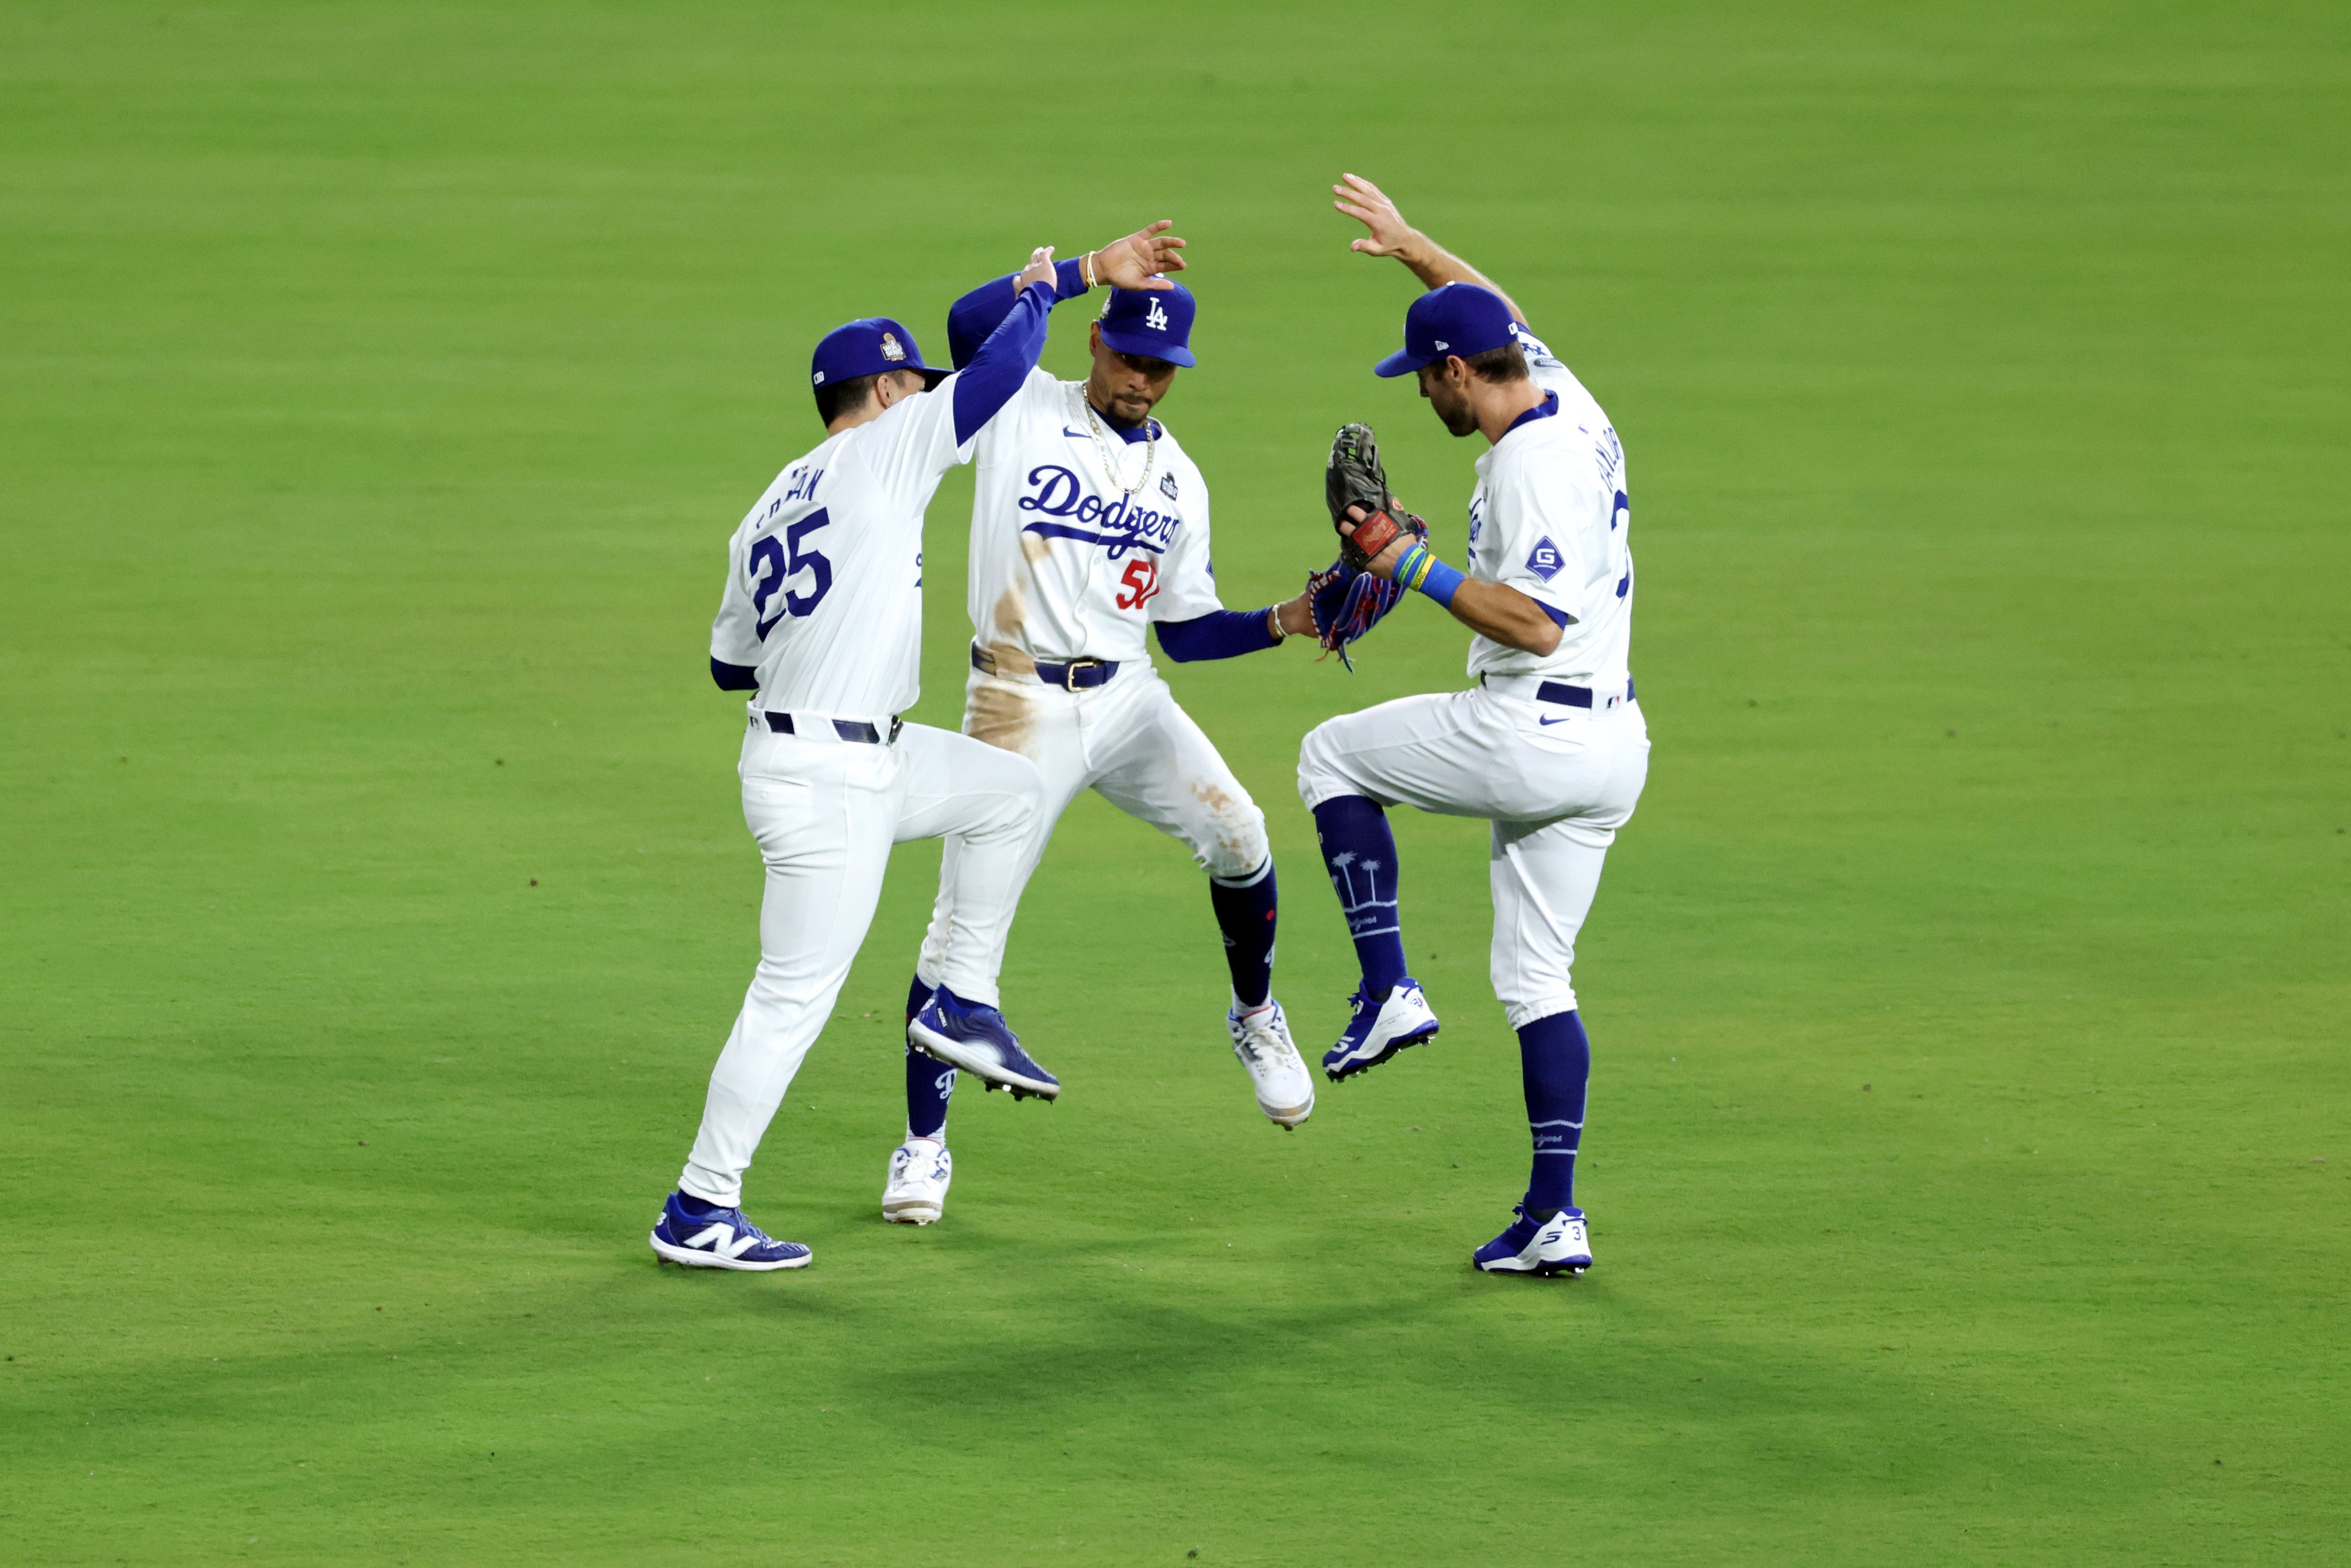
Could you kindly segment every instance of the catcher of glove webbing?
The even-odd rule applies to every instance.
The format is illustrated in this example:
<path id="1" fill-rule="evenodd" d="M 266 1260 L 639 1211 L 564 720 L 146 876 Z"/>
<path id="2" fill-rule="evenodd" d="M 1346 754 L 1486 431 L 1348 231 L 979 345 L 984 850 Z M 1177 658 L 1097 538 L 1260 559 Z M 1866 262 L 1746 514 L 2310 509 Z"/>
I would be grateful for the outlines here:
<path id="1" fill-rule="evenodd" d="M 1327 651 L 1338 653 L 1345 667 L 1353 669 L 1347 645 L 1365 635 L 1394 607 L 1404 592 L 1395 583 L 1372 576 L 1363 569 L 1403 532 L 1426 537 L 1428 528 L 1421 518 L 1400 508 L 1388 492 L 1374 434 L 1369 426 L 1359 423 L 1343 425 L 1334 436 L 1326 468 L 1326 502 L 1334 528 L 1346 519 L 1349 507 L 1361 507 L 1368 519 L 1355 524 L 1353 537 L 1341 533 L 1341 557 L 1331 567 L 1310 576 L 1307 586 L 1319 641 Z"/>

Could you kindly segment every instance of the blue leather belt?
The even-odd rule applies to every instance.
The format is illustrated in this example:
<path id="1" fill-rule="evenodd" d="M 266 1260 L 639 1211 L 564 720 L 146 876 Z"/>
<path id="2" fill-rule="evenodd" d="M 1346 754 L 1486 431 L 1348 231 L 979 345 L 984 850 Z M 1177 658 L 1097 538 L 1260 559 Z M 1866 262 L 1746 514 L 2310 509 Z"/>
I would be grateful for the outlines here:
<path id="1" fill-rule="evenodd" d="M 1592 688 L 1545 680 L 1540 684 L 1535 694 L 1539 701 L 1588 709 L 1594 707 L 1594 694 Z M 1625 700 L 1630 701 L 1635 697 L 1633 681 L 1628 676 L 1625 695 Z"/>
<path id="2" fill-rule="evenodd" d="M 1038 661 L 1035 665 L 1036 676 L 1044 683 L 1072 691 L 1099 687 L 1111 680 L 1120 668 L 1118 662 L 1087 658 L 1063 664 Z M 996 660 L 975 643 L 969 654 L 973 667 L 987 674 L 997 674 Z"/>
<path id="3" fill-rule="evenodd" d="M 844 741 L 867 744 L 895 743 L 903 727 L 903 719 L 893 717 L 886 737 L 876 725 L 866 721 L 834 719 L 829 721 L 839 738 Z M 799 731 L 792 715 L 787 713 L 767 712 L 762 716 L 768 729 L 776 734 L 797 735 Z M 820 723 L 827 721 L 809 720 L 801 722 Z"/>

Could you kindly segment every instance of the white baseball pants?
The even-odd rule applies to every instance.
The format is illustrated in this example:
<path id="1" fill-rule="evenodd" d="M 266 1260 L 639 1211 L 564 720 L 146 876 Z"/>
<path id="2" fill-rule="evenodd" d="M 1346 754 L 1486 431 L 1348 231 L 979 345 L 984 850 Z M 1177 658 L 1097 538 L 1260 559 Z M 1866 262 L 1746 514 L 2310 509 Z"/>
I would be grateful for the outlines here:
<path id="1" fill-rule="evenodd" d="M 1298 782 L 1308 808 L 1342 795 L 1361 795 L 1389 808 L 1403 803 L 1434 813 L 1487 819 L 1492 823 L 1489 875 L 1495 915 L 1490 961 L 1491 982 L 1513 1028 L 1577 1007 L 1571 978 L 1575 938 L 1595 896 L 1607 848 L 1632 814 L 1645 783 L 1650 747 L 1642 712 L 1629 698 L 1591 710 L 1535 701 L 1533 677 L 1509 677 L 1469 691 L 1403 698 L 1328 721 L 1308 733 L 1301 748 Z"/>
<path id="2" fill-rule="evenodd" d="M 766 863 L 759 961 L 737 1019 L 711 1077 L 703 1121 L 679 1186 L 706 1202 L 738 1207 L 743 1175 L 799 1066 L 826 1022 L 874 914 L 891 846 L 908 840 L 952 835 L 963 850 L 939 899 L 950 956 L 1001 950 L 1029 862 L 1025 859 L 1043 788 L 1036 769 L 1023 759 L 947 731 L 908 724 L 893 745 L 771 734 L 755 715 L 740 762 L 745 818 Z M 946 983 L 968 999 L 996 1006 L 995 971 L 949 963 Z"/>
<path id="3" fill-rule="evenodd" d="M 1184 842 L 1210 876 L 1239 883 L 1259 870 L 1270 855 L 1262 813 L 1199 727 L 1181 709 L 1157 669 L 1141 661 L 1126 664 L 1102 686 L 1071 692 L 1029 676 L 995 675 L 973 669 L 967 683 L 964 734 L 1033 761 L 1043 779 L 1042 806 L 1031 824 L 1018 873 L 1016 896 L 1038 864 L 1059 819 L 1081 791 L 1092 787 L 1119 809 Z M 944 850 L 940 894 L 916 969 L 919 979 L 968 995 L 956 974 L 984 970 L 992 988 L 1002 965 L 1008 927 L 984 937 L 978 925 L 951 919 L 966 858 L 977 846 L 951 837 Z M 989 940 L 984 951 L 968 945 Z"/>

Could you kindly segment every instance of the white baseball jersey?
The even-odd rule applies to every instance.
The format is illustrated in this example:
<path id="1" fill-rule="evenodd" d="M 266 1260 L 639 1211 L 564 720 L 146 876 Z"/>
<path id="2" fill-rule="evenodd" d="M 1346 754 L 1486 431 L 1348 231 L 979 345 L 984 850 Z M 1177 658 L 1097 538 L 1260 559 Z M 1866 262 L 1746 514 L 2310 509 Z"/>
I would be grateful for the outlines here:
<path id="1" fill-rule="evenodd" d="M 1090 424 L 1081 382 L 1062 382 L 1040 369 L 975 439 L 976 487 L 968 569 L 968 609 L 980 644 L 1054 662 L 1087 657 L 1123 662 L 1147 660 L 1146 622 L 1184 621 L 1221 609 L 1210 559 L 1208 493 L 1199 471 L 1163 424 L 1150 442 L 1127 443 L 1097 414 Z"/>
<path id="2" fill-rule="evenodd" d="M 1468 573 L 1481 580 L 1506 584 L 1571 617 L 1553 653 L 1541 656 L 1477 635 L 1467 660 L 1469 674 L 1540 674 L 1587 684 L 1604 684 L 1627 676 L 1634 579 L 1629 540 L 1630 505 L 1624 449 L 1604 413 L 1564 363 L 1521 327 L 1515 331 L 1536 383 L 1558 399 L 1557 413 L 1520 423 L 1476 461 L 1479 480 L 1468 510 Z"/>
<path id="3" fill-rule="evenodd" d="M 953 376 L 935 388 L 897 402 L 876 419 L 831 436 L 779 474 L 737 529 L 730 543 L 728 577 L 712 633 L 711 657 L 725 664 L 756 666 L 758 687 L 755 707 L 883 722 L 914 706 L 919 692 L 922 529 L 925 511 L 947 468 L 971 458 L 974 443 L 956 444 Z"/>

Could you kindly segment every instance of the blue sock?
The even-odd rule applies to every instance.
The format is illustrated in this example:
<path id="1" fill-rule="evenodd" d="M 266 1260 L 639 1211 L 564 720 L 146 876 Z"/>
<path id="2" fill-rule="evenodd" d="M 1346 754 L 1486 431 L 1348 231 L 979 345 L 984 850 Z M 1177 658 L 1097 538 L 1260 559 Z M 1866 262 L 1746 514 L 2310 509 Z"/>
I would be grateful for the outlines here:
<path id="1" fill-rule="evenodd" d="M 1531 1176 L 1525 1204 L 1531 1215 L 1572 1207 L 1574 1166 L 1584 1119 L 1590 1064 L 1590 1045 L 1577 1012 L 1570 1011 L 1541 1018 L 1520 1029 L 1523 1088 L 1533 1147 Z"/>
<path id="2" fill-rule="evenodd" d="M 698 1219 L 726 1211 L 726 1206 L 711 1203 L 680 1187 L 676 1194 L 681 1209 L 691 1218 Z"/>
<path id="3" fill-rule="evenodd" d="M 1396 851 L 1384 810 L 1361 795 L 1328 799 L 1312 809 L 1322 850 L 1357 951 L 1366 995 L 1381 1000 L 1407 974 L 1398 915 Z"/>
<path id="4" fill-rule="evenodd" d="M 1273 864 L 1270 856 L 1260 868 L 1241 880 L 1210 879 L 1211 904 L 1221 930 L 1235 996 L 1244 1009 L 1259 1008 L 1269 999 L 1277 925 L 1277 891 Z"/>
<path id="5" fill-rule="evenodd" d="M 905 1081 L 908 1131 L 914 1136 L 942 1138 L 950 1098 L 957 1077 L 956 1069 L 915 1051 L 910 1044 L 905 1051 Z M 931 999 L 932 988 L 916 977 L 909 988 L 906 1017 L 910 1020 Z"/>

